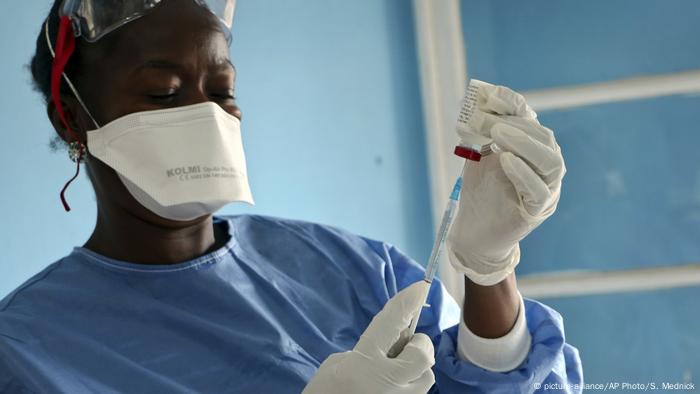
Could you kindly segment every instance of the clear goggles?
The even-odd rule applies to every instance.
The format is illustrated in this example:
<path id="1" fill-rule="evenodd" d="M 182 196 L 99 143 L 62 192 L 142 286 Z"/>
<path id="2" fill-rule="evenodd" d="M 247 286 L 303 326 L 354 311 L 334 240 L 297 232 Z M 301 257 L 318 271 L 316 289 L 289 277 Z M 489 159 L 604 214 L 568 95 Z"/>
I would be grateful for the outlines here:
<path id="1" fill-rule="evenodd" d="M 80 36 L 91 43 L 97 41 L 105 35 L 122 26 L 145 15 L 159 5 L 168 0 L 64 0 L 60 10 L 60 16 L 65 16 L 70 18 L 73 26 L 73 30 L 76 36 Z M 235 10 L 236 0 L 191 0 L 205 8 L 217 17 L 224 28 L 225 33 L 229 39 Z"/>

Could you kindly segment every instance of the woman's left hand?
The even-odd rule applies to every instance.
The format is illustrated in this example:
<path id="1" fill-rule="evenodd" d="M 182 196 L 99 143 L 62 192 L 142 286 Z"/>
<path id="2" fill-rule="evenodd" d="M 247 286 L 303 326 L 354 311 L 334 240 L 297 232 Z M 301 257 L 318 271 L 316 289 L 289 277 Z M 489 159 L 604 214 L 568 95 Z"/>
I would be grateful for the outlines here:
<path id="1" fill-rule="evenodd" d="M 470 120 L 468 130 L 493 141 L 498 147 L 497 153 L 484 157 L 477 163 L 466 163 L 458 212 L 448 236 L 447 245 L 451 262 L 456 269 L 465 274 L 475 283 L 486 286 L 496 284 L 512 273 L 520 258 L 519 242 L 556 210 L 563 177 L 566 171 L 561 151 L 552 131 L 539 123 L 534 112 L 526 103 L 523 96 L 507 88 L 476 81 L 478 87 L 477 106 Z"/>

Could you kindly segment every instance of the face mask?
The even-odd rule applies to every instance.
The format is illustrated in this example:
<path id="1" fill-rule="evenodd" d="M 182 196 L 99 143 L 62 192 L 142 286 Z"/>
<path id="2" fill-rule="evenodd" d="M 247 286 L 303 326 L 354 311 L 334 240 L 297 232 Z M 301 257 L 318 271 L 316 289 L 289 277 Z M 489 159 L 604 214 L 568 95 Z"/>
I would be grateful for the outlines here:
<path id="1" fill-rule="evenodd" d="M 254 204 L 249 186 L 240 130 L 240 121 L 211 101 L 189 106 L 129 114 L 113 121 L 101 128 L 87 132 L 87 146 L 90 154 L 114 169 L 132 196 L 142 205 L 159 216 L 172 220 L 185 221 L 213 213 L 228 203 L 238 201 Z"/>

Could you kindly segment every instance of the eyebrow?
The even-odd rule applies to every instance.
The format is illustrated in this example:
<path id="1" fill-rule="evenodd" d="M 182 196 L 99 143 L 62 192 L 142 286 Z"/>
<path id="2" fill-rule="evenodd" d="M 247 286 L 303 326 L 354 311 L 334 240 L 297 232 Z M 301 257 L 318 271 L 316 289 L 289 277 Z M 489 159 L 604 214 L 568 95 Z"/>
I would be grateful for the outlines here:
<path id="1" fill-rule="evenodd" d="M 229 66 L 234 72 L 234 73 L 237 71 L 230 59 L 226 58 L 225 58 L 221 61 L 217 62 L 217 65 Z"/>
<path id="2" fill-rule="evenodd" d="M 234 79 L 237 75 L 237 69 L 229 58 L 224 58 L 217 61 L 217 67 L 224 68 L 228 68 L 229 66 L 232 71 L 233 71 Z"/>

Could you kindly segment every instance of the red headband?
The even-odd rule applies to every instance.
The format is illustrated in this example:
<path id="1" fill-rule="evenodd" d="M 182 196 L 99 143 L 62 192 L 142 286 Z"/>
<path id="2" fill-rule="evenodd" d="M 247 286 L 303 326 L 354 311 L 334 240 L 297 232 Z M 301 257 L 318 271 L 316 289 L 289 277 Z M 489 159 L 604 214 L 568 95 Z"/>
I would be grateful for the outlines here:
<path id="1" fill-rule="evenodd" d="M 80 144 L 79 151 L 79 155 L 76 161 L 77 166 L 75 175 L 67 181 L 60 193 L 60 197 L 65 210 L 70 212 L 70 208 L 65 198 L 65 193 L 68 187 L 78 176 L 80 172 L 80 159 L 83 155 L 84 145 L 80 138 L 67 122 L 62 104 L 60 98 L 60 93 L 61 77 L 69 60 L 75 49 L 76 45 L 76 41 L 70 18 L 66 16 L 60 17 L 59 28 L 55 48 L 55 52 L 51 72 L 51 92 L 54 105 L 61 121 L 73 139 Z"/>

